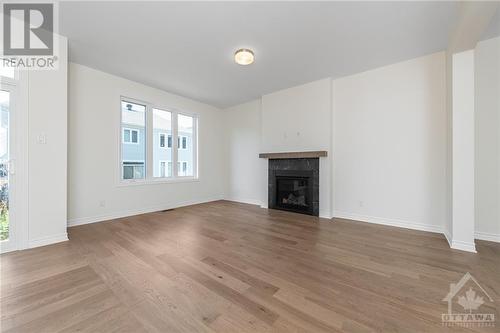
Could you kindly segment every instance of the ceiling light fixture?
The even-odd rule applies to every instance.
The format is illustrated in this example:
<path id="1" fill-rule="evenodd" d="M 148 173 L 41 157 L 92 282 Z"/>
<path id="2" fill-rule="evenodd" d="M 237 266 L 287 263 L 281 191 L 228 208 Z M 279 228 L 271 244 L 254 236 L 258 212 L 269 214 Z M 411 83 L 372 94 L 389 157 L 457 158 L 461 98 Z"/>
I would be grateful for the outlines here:
<path id="1" fill-rule="evenodd" d="M 234 55 L 235 62 L 240 65 L 248 65 L 253 63 L 254 61 L 254 53 L 252 50 L 243 48 L 237 50 Z"/>

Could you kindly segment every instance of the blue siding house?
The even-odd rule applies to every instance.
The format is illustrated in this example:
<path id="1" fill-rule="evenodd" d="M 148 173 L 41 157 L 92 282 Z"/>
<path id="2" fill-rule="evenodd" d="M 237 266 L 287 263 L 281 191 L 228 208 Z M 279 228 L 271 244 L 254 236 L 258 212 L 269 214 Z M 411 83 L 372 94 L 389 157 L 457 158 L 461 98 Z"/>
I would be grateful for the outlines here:
<path id="1" fill-rule="evenodd" d="M 194 174 L 193 163 L 193 130 L 192 125 L 183 126 L 182 121 L 179 121 L 177 141 L 172 139 L 171 113 L 158 110 L 153 110 L 153 177 L 173 177 L 172 152 L 172 148 L 175 143 L 178 149 L 177 176 L 191 176 Z M 140 179 L 145 178 L 146 148 L 146 133 L 145 129 L 146 117 L 146 111 L 144 106 L 126 102 L 122 102 L 122 175 L 123 179 Z"/>

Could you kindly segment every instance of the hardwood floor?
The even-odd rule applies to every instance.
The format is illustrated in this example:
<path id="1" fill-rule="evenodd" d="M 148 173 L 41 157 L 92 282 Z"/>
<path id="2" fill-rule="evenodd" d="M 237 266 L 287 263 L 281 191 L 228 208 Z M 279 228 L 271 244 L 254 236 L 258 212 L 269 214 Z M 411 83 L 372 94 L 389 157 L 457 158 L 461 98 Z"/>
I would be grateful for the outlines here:
<path id="1" fill-rule="evenodd" d="M 337 219 L 333 221 L 291 213 L 261 209 L 255 206 L 220 201 L 177 209 L 69 228 L 70 242 L 1 255 L 1 331 L 6 332 L 312 332 L 500 332 L 500 321 L 495 328 L 449 328 L 441 326 L 441 314 L 447 312 L 447 303 L 442 301 L 448 292 L 450 283 L 459 281 L 466 272 L 470 272 L 494 300 L 494 304 L 484 304 L 483 312 L 493 312 L 498 319 L 500 299 L 500 244 L 477 241 L 478 255 L 451 250 L 442 235 Z"/>

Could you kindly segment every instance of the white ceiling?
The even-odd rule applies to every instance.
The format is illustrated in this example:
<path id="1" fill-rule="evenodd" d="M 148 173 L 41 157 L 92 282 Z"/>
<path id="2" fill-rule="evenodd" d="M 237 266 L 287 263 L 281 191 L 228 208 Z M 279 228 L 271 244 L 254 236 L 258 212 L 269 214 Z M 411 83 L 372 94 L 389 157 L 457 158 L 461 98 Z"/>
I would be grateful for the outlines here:
<path id="1" fill-rule="evenodd" d="M 330 76 L 339 77 L 446 49 L 451 30 L 456 19 L 458 6 L 453 2 L 216 2 L 181 3 L 175 2 L 71 2 L 60 3 L 60 32 L 69 38 L 71 61 L 98 69 L 219 107 L 227 107 L 254 99 L 264 94 Z M 241 46 L 255 50 L 256 63 L 245 67 L 233 63 L 233 52 Z"/>
<path id="2" fill-rule="evenodd" d="M 482 40 L 484 40 L 500 36 L 500 6 L 499 9 L 497 9 L 495 14 L 491 20 L 491 21 L 486 29 L 483 33 L 481 37 Z"/>

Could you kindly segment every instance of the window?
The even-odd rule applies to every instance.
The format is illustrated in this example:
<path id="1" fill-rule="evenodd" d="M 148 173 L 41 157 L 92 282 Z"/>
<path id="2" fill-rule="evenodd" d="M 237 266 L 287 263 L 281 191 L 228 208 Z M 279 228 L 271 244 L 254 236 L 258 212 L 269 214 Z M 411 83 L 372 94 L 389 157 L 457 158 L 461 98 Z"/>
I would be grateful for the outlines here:
<path id="1" fill-rule="evenodd" d="M 171 177 L 172 175 L 172 162 L 170 161 L 160 161 L 160 165 L 159 167 L 160 173 L 159 177 Z"/>
<path id="2" fill-rule="evenodd" d="M 179 140 L 178 160 L 183 162 L 180 168 L 178 165 L 178 176 L 192 176 L 196 173 L 193 167 L 195 163 L 195 155 L 196 157 L 195 146 L 192 144 L 196 141 L 195 134 L 195 130 L 196 122 L 194 117 L 189 116 L 182 114 L 178 114 L 177 119 L 177 124 Z"/>
<path id="3" fill-rule="evenodd" d="M 153 107 L 147 103 L 126 98 L 122 98 L 121 103 L 121 157 L 120 161 L 121 179 L 128 181 L 153 182 L 180 177 L 197 177 L 197 132 L 198 120 L 196 116 L 182 113 L 167 109 Z"/>
<path id="4" fill-rule="evenodd" d="M 122 139 L 121 153 L 122 175 L 122 179 L 126 180 L 135 179 L 144 179 L 146 172 L 145 168 L 146 162 L 146 147 L 145 143 L 146 117 L 146 105 L 126 100 L 122 100 L 121 105 L 121 117 Z"/>
<path id="5" fill-rule="evenodd" d="M 158 139 L 158 143 L 154 145 L 153 153 L 154 165 L 153 176 L 158 178 L 172 177 L 172 173 L 167 172 L 167 162 L 172 162 L 172 150 L 165 148 L 170 148 L 166 139 L 172 134 L 172 113 L 168 111 L 153 108 L 153 132 Z"/>
<path id="6" fill-rule="evenodd" d="M 0 76 L 7 78 L 14 79 L 15 79 L 15 67 L 13 66 L 4 66 L 4 60 L 7 60 L 5 59 L 0 59 L 1 60 L 0 63 Z"/>
<path id="7" fill-rule="evenodd" d="M 123 131 L 123 143 L 131 143 L 138 144 L 139 136 L 139 131 L 137 130 L 124 128 Z"/>
<path id="8" fill-rule="evenodd" d="M 144 162 L 138 162 L 124 161 L 123 164 L 123 179 L 140 179 L 144 178 Z"/>
<path id="9" fill-rule="evenodd" d="M 187 176 L 188 164 L 188 162 L 184 161 L 179 161 L 178 164 L 178 175 L 181 176 Z"/>
<path id="10" fill-rule="evenodd" d="M 187 137 L 185 136 L 179 136 L 178 139 L 178 148 L 181 149 L 187 149 Z"/>
<path id="11" fill-rule="evenodd" d="M 160 133 L 159 136 L 159 147 L 161 148 L 165 148 L 165 143 L 166 145 L 165 139 L 165 135 L 164 133 Z"/>

